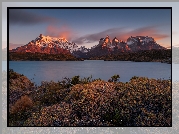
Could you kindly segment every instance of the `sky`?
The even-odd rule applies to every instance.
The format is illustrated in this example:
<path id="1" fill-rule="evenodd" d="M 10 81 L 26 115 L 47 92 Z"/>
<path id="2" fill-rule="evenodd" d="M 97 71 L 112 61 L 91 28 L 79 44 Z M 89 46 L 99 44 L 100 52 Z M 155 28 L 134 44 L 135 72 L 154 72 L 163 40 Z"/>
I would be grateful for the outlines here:
<path id="1" fill-rule="evenodd" d="M 19 46 L 25 45 L 36 38 L 41 34 L 48 36 L 57 37 L 62 38 L 62 37 L 66 38 L 69 42 L 75 42 L 79 47 L 84 46 L 88 48 L 98 44 L 100 39 L 105 38 L 108 34 L 111 40 L 116 37 L 120 40 L 126 41 L 130 36 L 149 36 L 154 38 L 159 45 L 166 47 L 171 47 L 171 9 L 9 9 L 9 49 L 15 48 Z"/>

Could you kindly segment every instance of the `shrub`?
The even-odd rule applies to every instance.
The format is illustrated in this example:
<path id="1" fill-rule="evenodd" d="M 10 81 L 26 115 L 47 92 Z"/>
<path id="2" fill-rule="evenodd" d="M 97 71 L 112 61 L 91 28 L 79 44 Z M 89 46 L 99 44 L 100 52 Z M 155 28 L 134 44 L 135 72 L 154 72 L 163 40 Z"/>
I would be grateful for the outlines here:
<path id="1" fill-rule="evenodd" d="M 79 84 L 80 80 L 79 81 L 79 76 L 74 76 L 71 81 L 72 82 L 70 83 L 74 85 Z"/>
<path id="2" fill-rule="evenodd" d="M 12 106 L 11 107 L 9 115 L 9 126 L 22 126 L 25 120 L 27 120 L 31 115 L 33 108 L 32 110 L 33 105 L 33 101 L 26 95 L 25 96 L 21 96 L 21 98 L 15 102 L 16 103 Z"/>
<path id="3" fill-rule="evenodd" d="M 134 76 L 129 80 L 138 79 L 140 77 Z"/>
<path id="4" fill-rule="evenodd" d="M 109 81 L 115 82 L 119 81 L 120 76 L 119 75 L 116 75 L 112 76 L 110 80 L 107 81 L 111 82 Z"/>
<path id="5" fill-rule="evenodd" d="M 80 80 L 80 83 L 86 84 L 93 81 L 92 78 L 92 74 L 91 76 L 86 78 L 85 76 L 84 78 Z"/>
<path id="6" fill-rule="evenodd" d="M 68 93 L 70 89 L 68 86 L 69 86 L 69 83 L 65 81 L 63 82 L 65 83 L 60 82 L 56 83 L 52 81 L 50 82 L 42 82 L 42 84 L 39 88 L 38 86 L 38 91 L 32 94 L 35 105 L 47 106 L 55 104 L 61 102 L 65 97 Z"/>
<path id="7" fill-rule="evenodd" d="M 32 107 L 33 105 L 33 100 L 32 102 L 31 98 L 29 98 L 26 94 L 25 96 L 21 96 L 21 98 L 15 102 L 15 104 L 11 107 L 11 111 L 9 112 L 12 114 L 25 111 L 26 110 Z"/>

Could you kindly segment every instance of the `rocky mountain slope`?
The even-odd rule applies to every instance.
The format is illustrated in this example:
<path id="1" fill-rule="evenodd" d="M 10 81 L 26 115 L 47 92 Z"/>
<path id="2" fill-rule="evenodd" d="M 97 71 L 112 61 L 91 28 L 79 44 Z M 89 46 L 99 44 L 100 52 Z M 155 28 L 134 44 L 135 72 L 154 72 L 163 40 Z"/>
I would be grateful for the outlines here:
<path id="1" fill-rule="evenodd" d="M 112 54 L 131 53 L 132 53 L 145 50 L 165 50 L 167 49 L 163 47 L 156 43 L 156 42 L 153 37 L 143 36 L 130 37 L 125 41 L 120 40 L 115 37 L 112 41 L 108 35 L 104 38 L 100 39 L 98 44 L 90 48 L 92 49 L 87 48 L 84 46 L 78 47 L 74 42 L 70 43 L 67 39 L 63 38 L 59 38 L 47 36 L 40 34 L 36 39 L 23 46 L 10 50 L 10 52 L 27 53 L 36 53 L 55 54 L 62 54 L 66 55 L 67 54 L 71 54 L 75 57 L 80 58 L 84 58 L 88 59 L 92 57 L 102 56 Z"/>
<path id="2" fill-rule="evenodd" d="M 165 50 L 167 49 L 163 47 L 156 43 L 156 42 L 152 37 L 144 36 L 140 36 L 132 37 L 132 36 L 127 39 L 127 41 L 123 41 L 118 39 L 115 37 L 114 39 L 110 40 L 110 38 L 108 35 L 104 38 L 102 38 L 99 40 L 99 44 L 93 47 L 86 52 L 78 50 L 79 51 L 74 51 L 73 53 L 79 57 L 84 57 L 82 58 L 91 57 L 102 56 L 112 54 L 124 53 L 129 52 L 136 52 L 146 50 L 154 50 L 152 49 L 159 50 Z M 85 48 L 82 49 L 85 50 Z"/>
<path id="3" fill-rule="evenodd" d="M 27 44 L 23 46 L 19 47 L 15 48 L 17 49 L 13 49 L 9 52 L 19 52 L 24 53 L 22 52 L 40 53 L 55 54 L 62 53 L 64 54 L 69 53 L 75 50 L 78 46 L 75 43 L 71 42 L 73 43 L 68 42 L 65 38 L 56 38 L 48 36 L 43 36 L 45 35 L 40 34 L 39 38 L 38 36 L 35 40 L 33 40 Z"/>

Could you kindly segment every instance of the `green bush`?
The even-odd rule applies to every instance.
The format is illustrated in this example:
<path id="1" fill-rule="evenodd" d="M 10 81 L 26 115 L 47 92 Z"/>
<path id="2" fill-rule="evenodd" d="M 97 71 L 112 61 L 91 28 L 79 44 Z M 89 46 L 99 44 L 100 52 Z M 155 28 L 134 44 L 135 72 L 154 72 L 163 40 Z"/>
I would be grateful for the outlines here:
<path id="1" fill-rule="evenodd" d="M 75 85 L 80 83 L 79 76 L 74 76 L 71 81 L 71 84 Z"/>
<path id="2" fill-rule="evenodd" d="M 107 81 L 111 82 L 115 82 L 119 81 L 120 76 L 119 75 L 115 75 L 111 77 L 112 78 Z"/>

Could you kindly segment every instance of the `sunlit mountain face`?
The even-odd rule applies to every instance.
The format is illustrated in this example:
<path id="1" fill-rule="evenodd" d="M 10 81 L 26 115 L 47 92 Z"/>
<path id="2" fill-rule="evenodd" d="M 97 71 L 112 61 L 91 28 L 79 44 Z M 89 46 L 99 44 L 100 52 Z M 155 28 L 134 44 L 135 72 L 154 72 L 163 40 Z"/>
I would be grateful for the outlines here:
<path id="1" fill-rule="evenodd" d="M 104 38 L 101 38 L 99 41 L 98 45 L 93 46 L 91 49 L 87 49 L 84 47 L 80 47 L 82 48 L 77 50 L 72 53 L 76 55 L 74 56 L 86 58 L 88 57 L 99 56 L 110 54 L 116 54 L 128 52 L 136 52 L 146 50 L 154 50 L 152 49 L 159 50 L 166 50 L 166 48 L 161 46 L 155 42 L 154 38 L 146 36 L 142 36 L 130 37 L 125 41 L 115 38 L 111 40 L 109 36 L 108 35 Z"/>
<path id="2" fill-rule="evenodd" d="M 91 53 L 97 56 L 99 53 L 99 55 L 102 54 L 102 55 L 110 53 L 121 52 L 136 52 L 142 50 L 162 49 L 166 49 L 155 42 L 154 38 L 146 36 L 142 36 L 130 37 L 125 41 L 115 38 L 111 40 L 109 36 L 108 35 L 104 38 L 102 38 L 100 39 L 98 44 L 92 47 L 90 48 L 92 49 L 85 48 L 85 46 L 78 47 L 76 43 L 72 42 L 70 42 L 65 38 L 60 38 L 48 36 L 43 36 L 45 35 L 40 34 L 37 38 L 31 41 L 27 44 L 23 46 L 10 50 L 10 52 L 27 52 L 36 53 L 34 52 L 43 53 L 54 54 L 63 53 L 63 54 L 67 53 L 71 53 L 77 56 L 78 57 L 83 54 L 84 55 L 92 55 L 88 53 Z"/>
<path id="3" fill-rule="evenodd" d="M 114 51 L 114 49 L 117 49 L 124 52 L 125 51 L 132 51 L 132 52 L 140 50 L 144 50 L 159 49 L 167 49 L 163 47 L 156 43 L 156 42 L 152 37 L 144 36 L 140 36 L 132 37 L 132 36 L 127 39 L 127 41 L 123 41 L 116 38 L 116 36 L 111 42 L 108 35 L 107 37 L 106 35 L 106 38 L 101 38 L 100 43 L 99 41 L 99 45 L 102 45 L 102 48 L 108 48 L 112 51 Z"/>
<path id="4" fill-rule="evenodd" d="M 67 39 L 63 38 L 59 38 L 47 36 L 45 36 L 41 34 L 36 39 L 31 41 L 27 44 L 23 46 L 19 47 L 15 48 L 17 49 L 13 49 L 9 52 L 30 52 L 35 53 L 33 52 L 44 53 L 52 54 L 65 53 L 69 53 L 75 50 L 78 46 L 74 43 L 72 41 L 72 43 L 67 41 Z"/>

